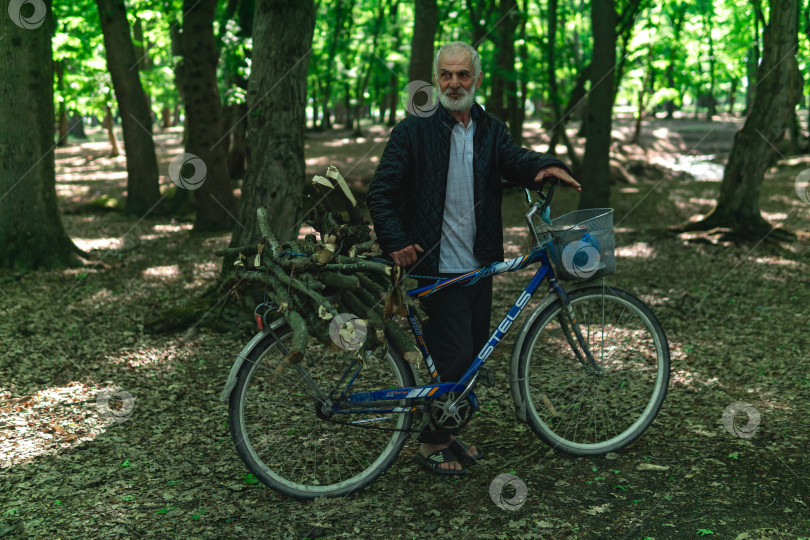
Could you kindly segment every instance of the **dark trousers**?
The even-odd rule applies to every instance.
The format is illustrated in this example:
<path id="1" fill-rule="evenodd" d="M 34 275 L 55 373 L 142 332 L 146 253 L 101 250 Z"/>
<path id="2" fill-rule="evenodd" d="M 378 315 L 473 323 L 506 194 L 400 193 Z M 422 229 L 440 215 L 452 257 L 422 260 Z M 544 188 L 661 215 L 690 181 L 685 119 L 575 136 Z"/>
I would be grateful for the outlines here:
<path id="1" fill-rule="evenodd" d="M 481 280 L 472 286 L 457 285 L 437 292 L 421 300 L 421 304 L 429 319 L 424 325 L 423 333 L 428 350 L 436 367 L 442 382 L 457 382 L 471 364 L 488 339 L 490 331 L 490 319 L 492 304 L 492 277 Z M 439 429 L 433 430 L 428 427 L 419 436 L 420 443 L 441 444 L 449 442 L 451 434 L 456 436 L 457 432 Z M 429 285 L 434 282 L 420 280 L 419 286 Z"/>

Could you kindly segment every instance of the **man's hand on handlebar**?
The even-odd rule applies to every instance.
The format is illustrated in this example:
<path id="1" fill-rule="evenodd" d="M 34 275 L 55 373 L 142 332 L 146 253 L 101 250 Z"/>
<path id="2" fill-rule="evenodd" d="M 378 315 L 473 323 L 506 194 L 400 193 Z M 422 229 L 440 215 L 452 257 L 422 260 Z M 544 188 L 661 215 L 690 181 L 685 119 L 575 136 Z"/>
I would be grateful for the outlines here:
<path id="1" fill-rule="evenodd" d="M 412 244 L 412 245 L 397 251 L 390 253 L 390 255 L 396 265 L 404 268 L 413 264 L 417 261 L 418 255 L 424 252 L 422 248 L 417 244 Z"/>
<path id="2" fill-rule="evenodd" d="M 563 169 L 556 166 L 551 166 L 540 170 L 535 178 L 535 182 L 541 182 L 545 179 L 551 177 L 557 178 L 562 182 L 572 187 L 577 191 L 580 192 L 581 188 L 580 184 Z"/>

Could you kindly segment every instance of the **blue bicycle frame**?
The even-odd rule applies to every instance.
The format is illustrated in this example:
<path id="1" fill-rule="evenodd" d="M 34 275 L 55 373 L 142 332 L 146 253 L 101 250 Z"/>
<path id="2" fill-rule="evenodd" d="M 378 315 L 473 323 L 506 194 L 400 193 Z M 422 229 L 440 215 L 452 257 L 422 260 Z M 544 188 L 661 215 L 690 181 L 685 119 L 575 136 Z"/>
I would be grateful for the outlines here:
<path id="1" fill-rule="evenodd" d="M 367 392 L 347 393 L 362 368 L 362 363 L 357 369 L 346 385 L 341 396 L 332 405 L 332 411 L 337 414 L 362 413 L 411 412 L 417 410 L 415 406 L 380 408 L 356 408 L 378 402 L 405 399 L 434 399 L 449 392 L 460 392 L 453 405 L 469 396 L 474 409 L 477 409 L 477 399 L 471 390 L 478 377 L 479 369 L 486 361 L 532 297 L 542 282 L 548 278 L 550 287 L 558 294 L 567 307 L 569 304 L 567 295 L 559 285 L 554 274 L 548 257 L 547 248 L 543 246 L 535 249 L 530 254 L 499 263 L 428 286 L 407 291 L 408 296 L 417 298 L 424 297 L 448 286 L 461 284 L 482 278 L 522 269 L 530 264 L 540 261 L 541 265 L 531 280 L 492 334 L 483 348 L 458 382 L 441 382 L 426 345 L 414 313 L 408 307 L 408 319 L 424 360 L 432 377 L 431 384 L 408 388 L 400 388 Z M 585 349 L 586 356 L 590 355 L 580 339 L 580 343 Z"/>

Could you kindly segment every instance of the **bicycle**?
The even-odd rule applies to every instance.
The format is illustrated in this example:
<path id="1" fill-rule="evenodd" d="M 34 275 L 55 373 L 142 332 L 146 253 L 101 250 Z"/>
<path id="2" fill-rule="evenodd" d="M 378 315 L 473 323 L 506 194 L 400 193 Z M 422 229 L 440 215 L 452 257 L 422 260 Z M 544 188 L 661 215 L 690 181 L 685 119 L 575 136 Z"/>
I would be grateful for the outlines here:
<path id="1" fill-rule="evenodd" d="M 491 372 L 485 362 L 513 325 L 540 285 L 547 282 L 549 294 L 533 309 L 517 334 L 510 361 L 510 386 L 517 420 L 528 423 L 533 432 L 551 447 L 575 456 L 596 456 L 621 449 L 636 440 L 651 424 L 666 397 L 670 366 L 669 349 L 665 333 L 652 311 L 634 295 L 604 284 L 604 276 L 616 269 L 613 254 L 612 210 L 576 211 L 536 227 L 537 217 L 547 213 L 557 183 L 552 181 L 546 195 L 540 186 L 537 202 L 526 189 L 530 209 L 525 216 L 534 244 L 530 254 L 406 292 L 412 298 L 423 297 L 445 287 L 458 286 L 488 276 L 517 270 L 539 262 L 539 267 L 459 382 L 441 382 L 426 348 L 414 309 L 408 308 L 407 318 L 431 379 L 427 384 L 416 384 L 416 371 L 390 346 L 384 356 L 363 358 L 337 353 L 319 344 L 309 347 L 306 359 L 276 378 L 275 368 L 287 354 L 292 333 L 282 318 L 269 323 L 240 351 L 220 398 L 229 401 L 230 429 L 238 454 L 255 477 L 278 492 L 297 499 L 346 495 L 364 488 L 380 476 L 397 457 L 409 436 L 415 436 L 427 423 L 452 429 L 464 426 L 479 407 L 473 388 L 477 383 L 492 384 Z M 577 281 L 566 290 L 559 284 L 558 277 Z M 576 260 L 584 253 L 589 254 L 589 262 Z M 415 418 L 420 418 L 419 426 L 411 430 Z M 592 280 L 602 277 L 601 286 Z"/>

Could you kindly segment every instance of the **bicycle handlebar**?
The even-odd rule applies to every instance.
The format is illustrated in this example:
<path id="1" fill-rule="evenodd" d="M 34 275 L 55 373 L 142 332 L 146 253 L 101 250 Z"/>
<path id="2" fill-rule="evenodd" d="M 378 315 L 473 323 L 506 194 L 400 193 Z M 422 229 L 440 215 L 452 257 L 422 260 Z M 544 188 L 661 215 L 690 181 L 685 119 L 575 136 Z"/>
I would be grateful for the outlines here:
<path id="1" fill-rule="evenodd" d="M 525 217 L 535 244 L 539 244 L 539 238 L 533 222 L 533 217 L 538 213 L 542 216 L 550 204 L 557 186 L 560 182 L 558 178 L 554 177 L 549 177 L 538 184 L 535 188 L 542 202 L 539 201 L 532 204 L 529 189 L 525 188 L 528 202 L 531 206 Z M 502 182 L 502 188 L 523 187 L 512 183 L 506 182 Z M 543 189 L 547 184 L 549 187 L 547 193 L 543 194 Z"/>

